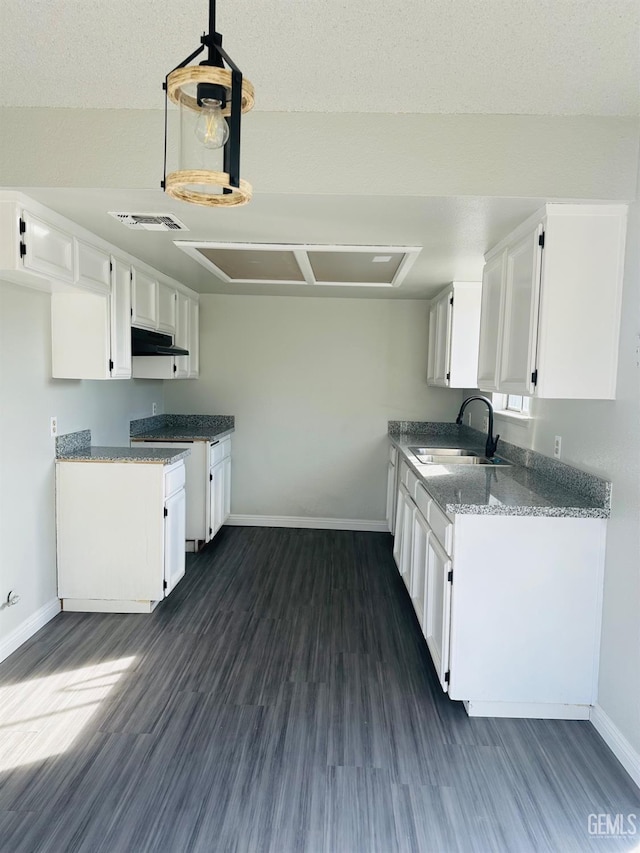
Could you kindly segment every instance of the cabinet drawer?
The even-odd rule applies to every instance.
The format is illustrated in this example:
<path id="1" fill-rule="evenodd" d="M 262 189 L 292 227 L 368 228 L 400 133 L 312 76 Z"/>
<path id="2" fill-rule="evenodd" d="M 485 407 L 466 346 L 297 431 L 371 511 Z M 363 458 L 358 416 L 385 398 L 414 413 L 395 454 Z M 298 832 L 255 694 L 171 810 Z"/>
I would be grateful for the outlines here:
<path id="1" fill-rule="evenodd" d="M 228 437 L 210 446 L 210 466 L 214 465 L 231 455 L 231 441 Z"/>
<path id="2" fill-rule="evenodd" d="M 437 505 L 432 499 L 428 509 L 427 520 L 434 534 L 449 556 L 452 549 L 452 523 L 446 515 Z"/>
<path id="3" fill-rule="evenodd" d="M 183 487 L 185 483 L 185 467 L 184 463 L 181 459 L 179 462 L 169 467 L 166 471 L 164 477 L 164 493 L 165 499 Z"/>
<path id="4" fill-rule="evenodd" d="M 424 518 L 428 520 L 429 514 L 429 506 L 432 502 L 432 498 L 422 484 L 418 482 L 415 491 L 415 501 L 418 509 L 424 517 Z"/>

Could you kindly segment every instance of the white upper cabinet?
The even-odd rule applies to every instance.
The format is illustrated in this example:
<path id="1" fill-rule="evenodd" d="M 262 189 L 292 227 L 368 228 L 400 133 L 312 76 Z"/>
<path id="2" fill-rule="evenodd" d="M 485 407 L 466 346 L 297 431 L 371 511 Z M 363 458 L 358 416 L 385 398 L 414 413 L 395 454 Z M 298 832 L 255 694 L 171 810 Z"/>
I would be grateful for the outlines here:
<path id="1" fill-rule="evenodd" d="M 429 315 L 429 348 L 427 378 L 428 384 L 446 387 L 461 388 L 474 387 L 476 383 L 480 318 L 481 282 L 454 282 L 434 298 Z"/>
<path id="2" fill-rule="evenodd" d="M 111 273 L 111 259 L 108 251 L 94 246 L 87 242 L 74 238 L 75 264 L 75 283 L 79 286 L 87 288 L 107 295 L 110 291 Z"/>
<path id="3" fill-rule="evenodd" d="M 113 257 L 109 261 L 110 288 L 106 294 L 76 288 L 60 291 L 54 290 L 51 295 L 52 372 L 53 378 L 92 379 L 131 379 L 130 273 L 130 266 L 126 261 Z"/>
<path id="4" fill-rule="evenodd" d="M 626 205 L 594 205 L 548 204 L 485 256 L 477 386 L 482 390 L 560 399 L 614 399 L 615 395 L 627 211 Z"/>
<path id="5" fill-rule="evenodd" d="M 199 378 L 199 302 L 191 297 L 189 303 L 190 318 L 189 327 L 189 348 L 190 354 L 189 359 L 188 378 Z"/>
<path id="6" fill-rule="evenodd" d="M 131 289 L 132 307 L 131 320 L 133 326 L 157 330 L 158 326 L 158 281 L 135 266 L 132 268 Z"/>
<path id="7" fill-rule="evenodd" d="M 190 299 L 185 294 L 177 293 L 175 302 L 176 308 L 176 314 L 175 337 L 174 342 L 176 346 L 190 350 Z M 187 378 L 189 374 L 189 362 L 190 356 L 176 356 L 175 361 L 176 369 L 175 374 L 175 378 Z"/>
<path id="8" fill-rule="evenodd" d="M 74 282 L 74 247 L 72 235 L 61 229 L 26 211 L 22 214 L 20 227 L 24 237 L 21 243 L 21 250 L 25 269 L 65 282 Z"/>
<path id="9" fill-rule="evenodd" d="M 162 282 L 158 282 L 158 307 L 157 330 L 166 334 L 176 335 L 176 310 L 177 294 L 175 289 Z"/>
<path id="10" fill-rule="evenodd" d="M 542 229 L 539 225 L 506 251 L 505 264 L 506 268 L 501 367 L 499 377 L 499 386 L 502 392 L 521 395 L 531 395 L 534 389 L 533 378 L 535 367 L 535 350 L 537 338 L 540 262 L 542 250 L 541 241 Z"/>
<path id="11" fill-rule="evenodd" d="M 484 268 L 482 286 L 480 332 L 478 354 L 478 372 L 477 383 L 472 383 L 484 390 L 491 391 L 496 391 L 498 387 L 498 374 L 501 350 L 501 336 L 502 304 L 504 277 L 504 254 L 498 254 L 486 263 Z"/>
<path id="12" fill-rule="evenodd" d="M 131 296 L 131 270 L 128 262 L 112 258 L 111 291 L 109 303 L 110 315 L 110 343 L 111 351 L 110 372 L 111 378 L 131 378 L 132 372 L 131 337 L 131 320 L 130 316 Z"/>

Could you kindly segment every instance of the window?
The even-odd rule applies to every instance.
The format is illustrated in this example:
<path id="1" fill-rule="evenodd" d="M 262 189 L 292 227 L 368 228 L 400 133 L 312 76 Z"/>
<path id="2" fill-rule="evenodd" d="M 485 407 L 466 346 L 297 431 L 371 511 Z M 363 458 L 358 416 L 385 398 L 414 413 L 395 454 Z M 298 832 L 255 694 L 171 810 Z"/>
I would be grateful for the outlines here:
<path id="1" fill-rule="evenodd" d="M 496 413 L 510 414 L 523 419 L 527 419 L 531 417 L 531 398 L 527 396 L 498 394 L 494 393 L 492 397 L 493 406 Z"/>
<path id="2" fill-rule="evenodd" d="M 504 407 L 505 410 L 514 412 L 525 415 L 529 414 L 530 406 L 530 398 L 525 396 L 511 395 L 506 395 L 506 401 Z"/>

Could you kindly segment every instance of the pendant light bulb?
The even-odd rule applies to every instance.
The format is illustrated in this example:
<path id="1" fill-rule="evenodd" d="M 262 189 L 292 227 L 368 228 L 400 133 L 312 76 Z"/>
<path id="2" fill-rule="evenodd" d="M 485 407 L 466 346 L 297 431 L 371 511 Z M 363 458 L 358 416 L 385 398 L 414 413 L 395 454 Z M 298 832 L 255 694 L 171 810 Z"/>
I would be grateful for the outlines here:
<path id="1" fill-rule="evenodd" d="M 208 149 L 215 149 L 223 147 L 229 138 L 229 129 L 221 110 L 221 101 L 216 99 L 206 98 L 202 98 L 202 107 L 195 128 L 195 134 L 197 138 L 204 147 Z"/>

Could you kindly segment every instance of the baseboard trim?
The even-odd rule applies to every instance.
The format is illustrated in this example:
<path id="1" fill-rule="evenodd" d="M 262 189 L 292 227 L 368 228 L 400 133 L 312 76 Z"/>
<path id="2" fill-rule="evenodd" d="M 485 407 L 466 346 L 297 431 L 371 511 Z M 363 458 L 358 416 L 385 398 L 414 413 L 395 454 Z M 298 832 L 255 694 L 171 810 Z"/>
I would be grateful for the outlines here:
<path id="1" fill-rule="evenodd" d="M 469 717 L 527 718 L 537 719 L 589 720 L 590 705 L 553 703 L 517 702 L 463 700 L 463 704 Z"/>
<path id="2" fill-rule="evenodd" d="M 4 660 L 15 651 L 61 611 L 61 604 L 60 599 L 56 597 L 45 604 L 19 625 L 6 637 L 0 643 L 0 661 Z"/>
<path id="3" fill-rule="evenodd" d="M 600 705 L 596 704 L 591 711 L 590 720 L 593 726 L 633 780 L 640 789 L 640 754 L 636 751 L 618 728 L 604 711 Z"/>
<path id="4" fill-rule="evenodd" d="M 234 526 L 250 526 L 319 529 L 343 530 L 373 532 L 389 532 L 386 521 L 307 517 L 272 516 L 231 514 L 225 523 Z"/>

